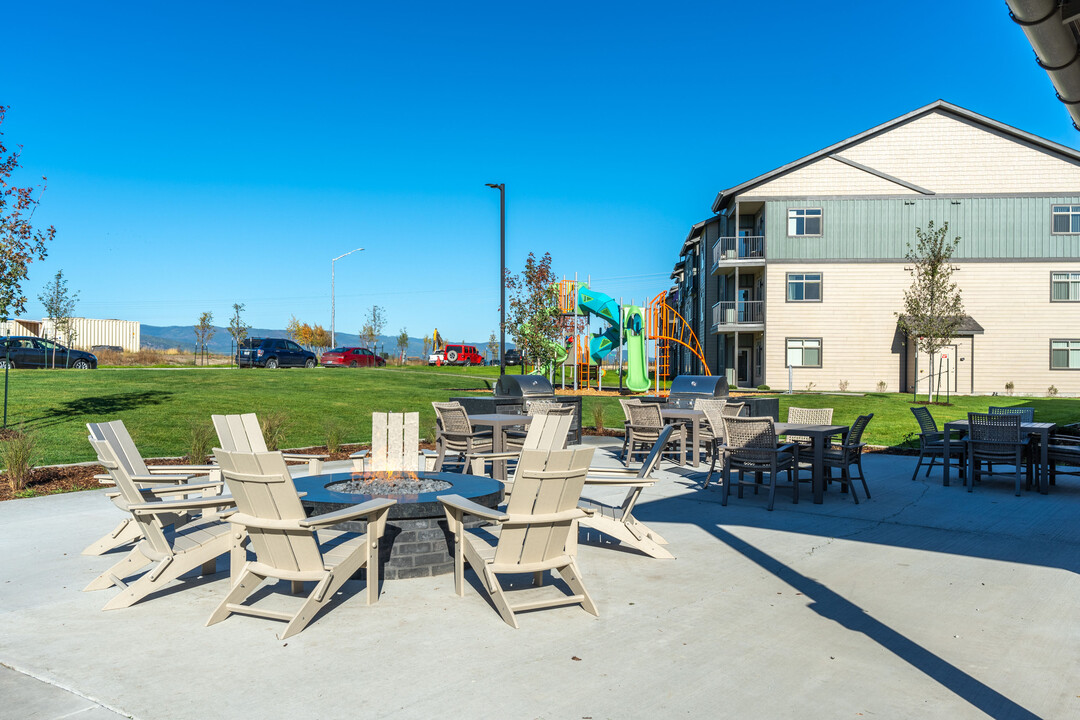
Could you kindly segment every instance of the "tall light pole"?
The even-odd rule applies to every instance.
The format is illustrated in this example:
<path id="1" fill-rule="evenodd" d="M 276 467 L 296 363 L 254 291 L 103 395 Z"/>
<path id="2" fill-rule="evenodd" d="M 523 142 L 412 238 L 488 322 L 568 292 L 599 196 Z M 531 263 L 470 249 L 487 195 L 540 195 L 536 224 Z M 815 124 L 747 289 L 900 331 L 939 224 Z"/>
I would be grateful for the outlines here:
<path id="1" fill-rule="evenodd" d="M 336 348 L 335 321 L 335 275 L 334 264 L 336 261 L 356 252 L 363 251 L 365 248 L 358 248 L 332 259 L 331 263 L 332 267 L 331 280 L 331 346 Z"/>
<path id="2" fill-rule="evenodd" d="M 488 183 L 486 186 L 494 189 L 498 189 L 500 193 L 500 376 L 504 375 L 506 370 L 505 361 L 505 236 L 505 183 L 493 184 Z"/>

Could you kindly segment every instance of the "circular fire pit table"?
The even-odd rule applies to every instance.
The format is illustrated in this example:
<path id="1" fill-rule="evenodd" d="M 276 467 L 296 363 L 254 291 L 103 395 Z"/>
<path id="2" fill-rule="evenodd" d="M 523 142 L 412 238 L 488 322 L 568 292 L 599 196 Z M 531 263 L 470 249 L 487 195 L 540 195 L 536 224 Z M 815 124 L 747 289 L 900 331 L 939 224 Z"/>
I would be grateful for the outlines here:
<path id="1" fill-rule="evenodd" d="M 502 484 L 490 478 L 447 472 L 380 473 L 339 472 L 293 478 L 297 491 L 304 494 L 301 501 L 309 515 L 317 515 L 352 506 L 376 498 L 389 498 L 398 501 L 389 511 L 386 531 L 380 542 L 380 558 L 381 574 L 384 579 L 398 579 L 446 574 L 453 572 L 453 557 L 448 546 L 451 540 L 439 496 L 456 494 L 489 508 L 497 507 L 503 496 Z M 366 521 L 349 521 L 334 525 L 331 529 L 354 532 L 366 532 Z M 466 527 L 476 527 L 486 523 L 482 519 L 472 518 L 465 523 Z M 395 492 L 403 482 L 405 492 Z"/>

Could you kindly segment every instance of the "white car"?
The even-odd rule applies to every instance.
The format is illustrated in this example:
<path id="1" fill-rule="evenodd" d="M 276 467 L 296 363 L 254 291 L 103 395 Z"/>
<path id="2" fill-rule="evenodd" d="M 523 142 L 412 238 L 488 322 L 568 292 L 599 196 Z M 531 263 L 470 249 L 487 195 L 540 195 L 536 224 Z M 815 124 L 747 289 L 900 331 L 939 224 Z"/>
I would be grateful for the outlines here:
<path id="1" fill-rule="evenodd" d="M 430 366 L 445 364 L 446 361 L 444 351 L 440 350 L 436 352 L 429 355 L 428 364 Z"/>

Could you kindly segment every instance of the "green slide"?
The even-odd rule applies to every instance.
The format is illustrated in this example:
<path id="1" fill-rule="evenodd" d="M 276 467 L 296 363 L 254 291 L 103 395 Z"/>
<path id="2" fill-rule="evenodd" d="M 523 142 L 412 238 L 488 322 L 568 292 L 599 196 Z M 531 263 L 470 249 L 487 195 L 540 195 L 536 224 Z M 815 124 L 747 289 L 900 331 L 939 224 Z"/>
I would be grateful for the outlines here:
<path id="1" fill-rule="evenodd" d="M 650 387 L 643 309 L 637 306 L 627 306 L 623 308 L 624 314 L 624 328 L 623 332 L 627 351 L 627 373 L 625 379 L 625 387 L 634 392 L 646 392 Z"/>

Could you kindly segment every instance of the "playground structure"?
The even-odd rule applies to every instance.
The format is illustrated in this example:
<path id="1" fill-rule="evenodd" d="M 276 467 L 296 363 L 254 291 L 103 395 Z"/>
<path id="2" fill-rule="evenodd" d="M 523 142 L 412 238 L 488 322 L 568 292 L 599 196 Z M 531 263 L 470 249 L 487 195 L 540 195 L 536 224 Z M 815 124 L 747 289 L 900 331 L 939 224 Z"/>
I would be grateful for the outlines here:
<path id="1" fill-rule="evenodd" d="M 617 302 L 609 296 L 590 287 L 591 281 L 568 280 L 564 278 L 558 285 L 558 304 L 565 342 L 562 346 L 556 346 L 555 363 L 544 369 L 546 374 L 554 379 L 558 368 L 561 372 L 562 386 L 566 387 L 565 369 L 572 366 L 573 389 L 592 387 L 591 382 L 595 377 L 597 390 L 602 390 L 603 364 L 609 354 L 618 349 L 618 367 L 620 371 L 620 389 L 638 393 L 645 392 L 654 386 L 656 394 L 663 394 L 660 382 L 671 379 L 671 350 L 677 346 L 686 347 L 700 360 L 705 374 L 710 374 L 699 342 L 694 332 L 677 311 L 666 304 L 666 293 L 661 292 L 643 307 L 630 303 Z M 595 333 L 590 332 L 592 318 L 605 322 L 608 326 Z M 650 380 L 650 355 L 653 359 L 652 376 Z"/>

